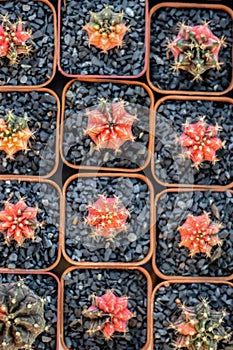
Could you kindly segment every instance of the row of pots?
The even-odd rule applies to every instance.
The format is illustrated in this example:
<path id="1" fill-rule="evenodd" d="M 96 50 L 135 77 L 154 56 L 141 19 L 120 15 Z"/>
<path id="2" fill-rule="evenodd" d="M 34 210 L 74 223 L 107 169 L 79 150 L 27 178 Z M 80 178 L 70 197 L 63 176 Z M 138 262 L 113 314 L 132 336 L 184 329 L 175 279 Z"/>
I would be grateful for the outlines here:
<path id="1" fill-rule="evenodd" d="M 182 276 L 183 279 L 198 277 L 204 279 L 208 276 L 213 279 L 232 280 L 233 272 L 232 257 L 233 251 L 232 247 L 233 243 L 232 212 L 233 193 L 229 190 L 219 188 L 211 189 L 172 189 L 163 191 L 157 195 L 154 203 L 154 191 L 151 183 L 145 176 L 130 174 L 83 174 L 71 176 L 66 182 L 62 194 L 59 187 L 50 180 L 34 180 L 30 178 L 3 177 L 0 182 L 1 192 L 1 202 L 6 204 L 6 200 L 16 204 L 22 197 L 29 208 L 39 208 L 37 215 L 37 221 L 44 224 L 37 228 L 33 242 L 29 239 L 25 240 L 22 245 L 18 245 L 16 240 L 7 245 L 4 243 L 5 235 L 1 233 L 1 268 L 7 270 L 17 268 L 30 270 L 37 269 L 46 271 L 54 268 L 60 260 L 62 254 L 70 264 L 78 266 L 90 266 L 94 263 L 98 266 L 110 265 L 119 267 L 146 264 L 152 256 L 153 269 L 156 275 L 164 279 L 174 279 Z M 211 245 L 210 254 L 206 255 L 202 250 L 190 257 L 190 249 L 186 246 L 181 246 L 182 236 L 178 231 L 190 215 L 199 217 L 205 213 L 209 213 L 210 225 L 214 224 L 219 225 L 217 234 L 220 241 Z M 102 232 L 97 232 L 94 225 L 88 221 L 90 214 L 89 208 L 97 203 L 102 198 L 120 199 L 113 211 L 118 214 L 120 210 L 126 210 L 127 214 L 124 219 L 125 230 L 113 231 L 111 235 L 106 235 Z M 98 222 L 107 224 L 101 217 Z M 4 204 L 0 208 L 4 211 Z"/>
<path id="2" fill-rule="evenodd" d="M 45 300 L 44 307 L 46 324 L 49 326 L 46 332 L 41 333 L 36 339 L 34 344 L 38 349 L 53 350 L 61 348 L 65 350 L 76 349 L 111 349 L 136 349 L 140 350 L 155 349 L 170 349 L 170 345 L 177 339 L 174 329 L 169 326 L 178 319 L 180 311 L 177 305 L 178 298 L 186 307 L 193 307 L 201 302 L 201 297 L 208 301 L 209 307 L 216 312 L 224 309 L 226 313 L 224 317 L 224 328 L 228 335 L 232 330 L 232 315 L 231 310 L 233 291 L 233 284 L 225 281 L 206 280 L 201 282 L 198 278 L 192 281 L 185 281 L 181 279 L 159 283 L 152 292 L 152 281 L 148 272 L 141 267 L 115 268 L 90 266 L 83 268 L 71 267 L 64 271 L 60 280 L 53 274 L 49 272 L 39 273 L 35 272 L 29 273 L 16 270 L 12 273 L 0 272 L 0 283 L 16 282 L 23 278 L 24 284 L 28 287 L 37 295 Z M 126 307 L 130 310 L 132 316 L 127 323 L 127 332 L 124 336 L 116 330 L 108 341 L 100 330 L 92 333 L 87 331 L 93 321 L 83 312 L 92 305 L 93 295 L 101 297 L 108 291 L 119 297 L 127 297 Z M 233 344 L 226 339 L 221 344 L 221 349 L 226 349 Z"/>
<path id="3" fill-rule="evenodd" d="M 76 2 L 69 0 L 58 2 L 58 38 L 57 40 L 56 12 L 52 4 L 46 0 L 32 1 L 26 5 L 22 2 L 17 2 L 17 6 L 13 6 L 11 1 L 1 1 L 1 14 L 12 13 L 12 9 L 23 18 L 27 18 L 33 33 L 33 39 L 36 49 L 31 53 L 31 57 L 24 58 L 22 64 L 5 67 L 0 76 L 3 85 L 11 89 L 13 85 L 18 85 L 22 90 L 28 86 L 41 87 L 51 82 L 55 74 L 57 60 L 59 69 L 63 75 L 68 77 L 89 78 L 138 78 L 147 71 L 147 80 L 152 89 L 160 93 L 203 95 L 207 94 L 220 95 L 232 90 L 233 81 L 231 64 L 225 64 L 232 61 L 232 47 L 231 43 L 232 31 L 230 23 L 232 23 L 233 13 L 231 9 L 225 6 L 219 5 L 176 3 L 161 3 L 152 8 L 149 16 L 148 11 L 149 7 L 148 0 L 143 1 L 135 0 L 133 8 L 131 2 L 125 1 L 123 4 L 120 0 L 114 3 L 114 9 L 119 13 L 124 12 L 126 25 L 130 27 L 126 34 L 125 43 L 121 48 L 113 49 L 107 54 L 92 46 L 88 46 L 87 34 L 83 28 L 91 10 L 99 12 L 104 6 L 84 0 L 77 6 Z M 225 36 L 227 44 L 220 52 L 221 70 L 210 69 L 206 71 L 204 80 L 191 80 L 185 71 L 170 73 L 172 60 L 167 57 L 167 42 L 175 37 L 175 26 L 182 20 L 189 24 L 197 25 L 210 21 L 214 34 L 220 38 Z"/>

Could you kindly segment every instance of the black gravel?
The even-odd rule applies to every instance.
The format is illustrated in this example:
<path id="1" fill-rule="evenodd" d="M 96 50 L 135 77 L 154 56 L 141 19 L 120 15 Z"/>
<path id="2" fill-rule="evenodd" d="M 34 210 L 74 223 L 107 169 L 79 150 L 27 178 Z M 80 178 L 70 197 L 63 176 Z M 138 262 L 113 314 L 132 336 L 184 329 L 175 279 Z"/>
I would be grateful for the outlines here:
<path id="1" fill-rule="evenodd" d="M 168 282 L 167 287 L 163 286 L 159 288 L 155 295 L 154 308 L 154 350 L 171 350 L 175 348 L 171 346 L 171 343 L 176 337 L 173 329 L 167 329 L 171 322 L 174 322 L 178 317 L 178 309 L 174 300 L 179 299 L 188 306 L 193 306 L 199 303 L 202 298 L 208 298 L 210 307 L 217 310 L 226 309 L 227 315 L 224 319 L 224 329 L 230 333 L 233 331 L 233 315 L 232 311 L 233 299 L 233 287 L 226 284 L 200 283 L 184 284 L 169 284 Z M 233 346 L 233 339 L 228 343 L 220 342 L 218 348 L 220 350 L 230 350 Z"/>
<path id="2" fill-rule="evenodd" d="M 125 168 L 134 169 L 143 166 L 148 156 L 149 128 L 150 98 L 147 91 L 142 87 L 138 85 L 129 85 L 117 83 L 95 83 L 75 81 L 66 92 L 65 113 L 63 139 L 63 153 L 65 158 L 71 165 L 92 166 L 99 166 L 111 168 Z M 123 100 L 126 102 L 125 110 L 132 115 L 138 115 L 132 127 L 132 132 L 135 138 L 134 142 L 130 141 L 126 141 L 121 147 L 120 152 L 116 153 L 114 149 L 104 149 L 100 151 L 94 149 L 96 145 L 89 136 L 84 134 L 87 127 L 88 119 L 86 112 L 86 108 L 97 108 L 100 97 L 114 103 Z"/>
<path id="3" fill-rule="evenodd" d="M 1 258 L 0 262 L 0 266 L 5 268 L 38 269 L 47 268 L 53 264 L 57 259 L 58 249 L 59 222 L 60 218 L 59 205 L 59 195 L 56 189 L 51 184 L 20 181 L 15 180 L 13 181 L 0 181 L 0 210 L 4 210 L 4 202 L 10 198 L 10 202 L 17 203 L 20 198 L 24 198 L 27 205 L 31 207 L 35 207 L 38 206 L 39 210 L 37 216 L 38 222 L 44 222 L 43 226 L 36 229 L 36 233 L 34 243 L 30 239 L 26 239 L 20 248 L 14 240 L 9 246 L 4 243 L 4 235 L 0 233 L 0 254 Z"/>
<path id="4" fill-rule="evenodd" d="M 213 277 L 224 276 L 230 276 L 233 272 L 233 214 L 232 210 L 233 200 L 233 194 L 229 191 L 224 192 L 198 191 L 193 192 L 183 192 L 165 193 L 159 199 L 157 206 L 157 219 L 156 223 L 157 227 L 156 234 L 157 239 L 156 256 L 156 264 L 159 270 L 165 275 L 170 276 L 174 275 L 193 276 L 209 276 Z M 213 246 L 211 252 L 211 257 L 208 259 L 204 253 L 199 253 L 190 258 L 188 248 L 178 246 L 181 240 L 180 234 L 177 228 L 185 222 L 189 213 L 195 216 L 202 215 L 204 211 L 210 213 L 210 218 L 212 222 L 219 222 L 224 226 L 219 232 L 219 236 L 223 242 L 222 246 Z"/>
<path id="5" fill-rule="evenodd" d="M 62 3 L 61 11 L 62 15 L 61 20 L 61 36 L 60 40 L 61 52 L 61 60 L 60 64 L 62 69 L 68 74 L 89 75 L 120 75 L 124 76 L 137 75 L 143 71 L 145 63 L 145 0 L 122 0 L 116 0 L 112 9 L 115 12 L 124 12 L 123 22 L 126 26 L 130 26 L 130 30 L 125 34 L 124 41 L 125 43 L 122 48 L 114 48 L 105 53 L 91 45 L 89 48 L 87 37 L 88 38 L 87 32 L 81 28 L 90 20 L 90 11 L 97 12 L 101 11 L 105 6 L 97 1 L 82 0 L 78 2 L 73 0 L 67 0 Z M 105 0 L 104 4 L 113 4 L 111 0 Z"/>
<path id="6" fill-rule="evenodd" d="M 51 94 L 46 92 L 31 91 L 33 92 L 0 92 L 0 116 L 1 118 L 5 116 L 8 110 L 13 110 L 14 114 L 20 117 L 26 116 L 28 119 L 28 123 L 29 129 L 35 134 L 29 139 L 28 146 L 29 150 L 27 152 L 21 151 L 15 153 L 13 160 L 8 158 L 4 151 L 0 151 L 0 174 L 29 175 L 37 175 L 44 176 L 49 174 L 54 169 L 55 165 L 56 150 L 55 149 L 56 137 L 57 103 L 56 98 Z"/>
<path id="7" fill-rule="evenodd" d="M 150 57 L 150 79 L 156 88 L 166 90 L 183 90 L 194 91 L 217 92 L 221 92 L 228 88 L 232 78 L 232 21 L 231 17 L 227 12 L 213 9 L 206 9 L 162 7 L 153 13 L 151 20 L 151 34 Z M 171 69 L 171 65 L 174 61 L 172 52 L 169 59 L 167 56 L 167 45 L 169 40 L 173 40 L 177 34 L 177 24 L 184 20 L 187 25 L 195 25 L 202 24 L 205 20 L 210 21 L 209 26 L 213 33 L 220 38 L 224 36 L 228 45 L 220 50 L 219 59 L 220 62 L 225 62 L 220 71 L 213 69 L 207 70 L 202 76 L 204 81 L 192 81 L 193 75 L 181 70 L 175 74 Z"/>
<path id="8" fill-rule="evenodd" d="M 233 105 L 228 103 L 199 100 L 195 101 L 187 100 L 167 100 L 159 106 L 156 116 L 155 149 L 154 160 L 154 173 L 161 182 L 172 184 L 218 185 L 225 186 L 233 182 L 233 168 L 232 164 L 233 156 L 233 141 L 232 137 L 233 127 L 232 121 Z M 216 123 L 223 128 L 218 134 L 219 139 L 226 141 L 225 148 L 217 150 L 217 158 L 220 160 L 214 164 L 207 161 L 203 162 L 199 170 L 192 166 L 192 161 L 188 159 L 183 160 L 180 156 L 182 152 L 181 146 L 178 144 L 177 139 L 182 133 L 184 129 L 183 125 L 187 120 L 192 124 L 198 122 L 200 116 L 206 116 L 205 120 L 208 125 L 215 125 Z"/>
<path id="9" fill-rule="evenodd" d="M 148 253 L 150 244 L 150 196 L 147 184 L 137 178 L 121 177 L 103 177 L 80 178 L 72 181 L 67 190 L 66 195 L 66 216 L 65 239 L 65 246 L 66 252 L 70 258 L 77 262 L 81 261 L 102 262 L 128 262 L 139 261 L 145 258 Z M 99 193 L 108 197 L 118 196 L 125 207 L 130 211 L 130 216 L 127 221 L 127 231 L 119 233 L 115 236 L 114 240 L 109 240 L 100 236 L 95 239 L 91 236 L 92 231 L 90 226 L 84 222 L 84 217 L 88 216 L 88 210 L 87 205 L 94 203 L 99 197 Z"/>
<path id="10" fill-rule="evenodd" d="M 147 281 L 145 276 L 140 271 L 134 270 L 122 270 L 116 269 L 112 270 L 100 269 L 91 270 L 86 269 L 84 270 L 74 270 L 63 277 L 65 289 L 64 300 L 64 340 L 67 348 L 83 350 L 107 350 L 111 349 L 118 350 L 140 350 L 147 343 Z M 127 332 L 125 336 L 120 333 L 115 332 L 111 340 L 106 341 L 100 332 L 91 338 L 86 332 L 89 327 L 89 321 L 81 315 L 83 308 L 91 305 L 90 295 L 94 293 L 98 296 L 104 295 L 106 291 L 112 289 L 117 296 L 129 296 L 128 309 L 136 315 L 128 321 L 129 332 Z M 72 322 L 76 320 L 78 321 L 75 326 L 72 326 Z"/>
<path id="11" fill-rule="evenodd" d="M 44 307 L 45 312 L 44 316 L 48 327 L 48 331 L 41 333 L 36 339 L 33 346 L 36 350 L 56 350 L 57 324 L 57 311 L 58 287 L 57 282 L 54 277 L 44 274 L 35 274 L 31 275 L 23 274 L 0 274 L 0 283 L 6 283 L 16 281 L 18 281 L 21 277 L 24 281 L 25 285 L 31 289 L 35 294 L 47 300 Z"/>
<path id="12" fill-rule="evenodd" d="M 32 30 L 32 41 L 33 49 L 28 58 L 24 57 L 21 60 L 19 64 L 9 65 L 9 59 L 0 59 L 0 85 L 18 85 L 22 86 L 35 85 L 40 85 L 46 83 L 51 78 L 53 71 L 54 49 L 54 22 L 53 13 L 50 7 L 42 1 L 34 1 L 22 0 L 20 1 L 1 1 L 0 6 L 0 13 L 4 16 L 7 12 L 11 21 L 17 21 L 19 17 L 26 22 L 25 27 Z"/>

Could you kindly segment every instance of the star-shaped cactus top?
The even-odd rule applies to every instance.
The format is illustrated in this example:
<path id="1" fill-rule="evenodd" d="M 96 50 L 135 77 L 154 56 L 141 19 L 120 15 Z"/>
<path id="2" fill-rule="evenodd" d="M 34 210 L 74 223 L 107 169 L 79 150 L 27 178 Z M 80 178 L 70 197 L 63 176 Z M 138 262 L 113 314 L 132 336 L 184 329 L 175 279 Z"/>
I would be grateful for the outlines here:
<path id="1" fill-rule="evenodd" d="M 137 117 L 126 112 L 125 107 L 125 103 L 122 101 L 114 103 L 109 103 L 104 100 L 100 100 L 100 103 L 96 109 L 87 112 L 88 119 L 88 123 L 87 128 L 85 132 L 94 142 L 97 146 L 97 150 L 98 149 L 108 148 L 113 149 L 117 152 L 124 143 L 129 140 L 132 141 L 135 139 L 132 133 L 132 126 Z"/>
<path id="2" fill-rule="evenodd" d="M 208 213 L 204 212 L 204 214 L 199 216 L 194 216 L 190 214 L 187 218 L 183 225 L 178 228 L 181 236 L 181 240 L 180 245 L 186 247 L 190 250 L 190 255 L 191 257 L 198 253 L 204 253 L 208 258 L 210 255 L 212 246 L 223 244 L 221 240 L 218 236 L 218 233 L 222 226 L 220 223 L 211 222 Z"/>
<path id="3" fill-rule="evenodd" d="M 204 161 L 209 161 L 214 163 L 218 160 L 216 156 L 216 151 L 225 146 L 225 141 L 221 141 L 221 139 L 217 137 L 218 131 L 222 129 L 218 125 L 212 126 L 208 126 L 205 121 L 203 116 L 197 123 L 191 124 L 186 123 L 182 135 L 178 139 L 178 141 L 184 148 L 183 156 L 192 160 L 194 167 L 199 168 L 200 164 Z"/>
<path id="4" fill-rule="evenodd" d="M 119 297 L 115 296 L 113 292 L 110 290 L 101 296 L 93 296 L 93 302 L 91 306 L 87 309 L 82 312 L 84 316 L 91 319 L 90 329 L 87 331 L 91 334 L 101 331 L 102 332 L 106 340 L 109 340 L 115 332 L 121 332 L 126 333 L 127 329 L 127 322 L 134 316 L 128 308 L 128 296 Z"/>
<path id="5" fill-rule="evenodd" d="M 5 207 L 3 211 L 0 211 L 0 232 L 5 236 L 5 242 L 8 244 L 14 241 L 16 241 L 20 247 L 26 238 L 34 239 L 35 235 L 35 230 L 39 227 L 39 223 L 37 220 L 38 207 L 28 207 L 24 200 L 20 199 L 16 204 L 10 203 L 8 200 L 5 204 Z"/>

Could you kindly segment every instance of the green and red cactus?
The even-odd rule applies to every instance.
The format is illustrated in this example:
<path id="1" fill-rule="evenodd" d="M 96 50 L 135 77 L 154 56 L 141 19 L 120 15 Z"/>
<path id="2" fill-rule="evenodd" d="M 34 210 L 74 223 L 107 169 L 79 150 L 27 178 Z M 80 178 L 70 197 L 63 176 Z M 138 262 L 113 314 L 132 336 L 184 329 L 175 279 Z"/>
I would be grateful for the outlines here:
<path id="1" fill-rule="evenodd" d="M 186 247 L 189 249 L 191 257 L 198 253 L 204 253 L 208 257 L 210 257 L 212 247 L 216 245 L 221 245 L 222 243 L 221 239 L 218 237 L 218 233 L 222 226 L 220 223 L 212 222 L 211 221 L 208 213 L 204 212 L 204 214 L 199 216 L 194 216 L 189 214 L 186 220 L 183 225 L 178 228 L 181 236 L 181 241 L 179 245 Z"/>
<path id="2" fill-rule="evenodd" d="M 173 53 L 174 59 L 174 63 L 171 67 L 176 71 L 183 70 L 189 72 L 193 76 L 194 76 L 193 80 L 202 80 L 202 74 L 210 69 L 215 69 L 219 70 L 223 62 L 219 62 L 219 52 L 222 47 L 226 45 L 224 37 L 220 38 L 214 35 L 208 26 L 208 23 L 206 22 L 200 25 L 193 26 L 189 26 L 182 22 L 179 26 L 179 31 L 177 37 L 173 41 L 169 42 L 167 48 Z"/>
<path id="3" fill-rule="evenodd" d="M 98 332 L 102 332 L 106 340 L 110 340 L 115 332 L 127 333 L 127 323 L 134 315 L 128 308 L 128 296 L 119 297 L 115 296 L 113 292 L 110 290 L 101 296 L 93 296 L 93 301 L 91 306 L 83 311 L 83 315 L 91 320 L 90 325 L 88 332 L 91 336 Z"/>
<path id="4" fill-rule="evenodd" d="M 206 299 L 202 299 L 200 303 L 194 306 L 187 306 L 184 304 L 182 304 L 180 300 L 176 300 L 176 304 L 181 310 L 181 314 L 175 322 L 170 324 L 169 328 L 174 329 L 177 335 L 177 339 L 172 343 L 175 349 L 202 350 L 217 350 L 218 343 L 223 340 L 226 342 L 230 340 L 231 334 L 227 333 L 223 326 L 224 318 L 227 314 L 225 310 L 215 310 L 210 307 L 209 303 Z"/>
<path id="5" fill-rule="evenodd" d="M 203 161 L 209 161 L 214 163 L 218 160 L 216 154 L 218 150 L 224 147 L 226 141 L 222 141 L 218 136 L 218 132 L 222 128 L 218 125 L 212 126 L 207 125 L 203 117 L 196 123 L 192 124 L 186 123 L 184 126 L 184 130 L 180 137 L 179 136 L 178 141 L 184 148 L 184 152 L 182 153 L 182 157 L 191 159 L 194 167 L 199 168 L 199 167 Z"/>
<path id="6" fill-rule="evenodd" d="M 5 202 L 5 207 L 3 211 L 0 211 L 0 232 L 4 235 L 6 244 L 13 243 L 11 242 L 16 241 L 20 247 L 26 239 L 30 239 L 34 240 L 35 236 L 35 231 L 40 225 L 37 219 L 38 207 L 28 207 L 24 200 L 20 199 L 16 204 L 11 203 L 8 201 Z"/>
<path id="7" fill-rule="evenodd" d="M 87 31 L 88 35 L 88 39 L 89 45 L 93 45 L 98 48 L 106 52 L 111 49 L 115 47 L 121 47 L 123 44 L 123 39 L 125 35 L 129 28 L 122 22 L 123 16 L 123 12 L 119 13 L 114 12 L 106 5 L 104 9 L 98 13 L 90 12 L 91 16 L 90 21 L 85 25 L 83 29 Z"/>
<path id="8" fill-rule="evenodd" d="M 9 59 L 9 64 L 16 64 L 20 62 L 20 56 L 28 56 L 32 49 L 32 46 L 27 43 L 32 39 L 31 30 L 27 29 L 27 30 L 23 29 L 23 24 L 26 24 L 20 19 L 13 23 L 9 20 L 9 15 L 0 15 L 0 19 L 2 22 L 0 26 L 0 57 Z"/>
<path id="9" fill-rule="evenodd" d="M 94 142 L 99 150 L 104 148 L 108 148 L 113 149 L 117 152 L 119 152 L 122 145 L 127 141 L 133 141 L 135 138 L 132 133 L 132 126 L 135 120 L 136 120 L 136 116 L 129 114 L 125 109 L 125 105 L 124 101 L 120 101 L 115 103 L 109 103 L 105 100 L 101 99 L 99 104 L 97 108 L 93 110 L 87 111 L 88 123 L 87 128 L 85 132 Z"/>
<path id="10" fill-rule="evenodd" d="M 126 230 L 127 225 L 126 221 L 130 214 L 128 210 L 123 205 L 119 198 L 115 197 L 107 197 L 100 195 L 98 200 L 92 204 L 88 205 L 88 214 L 85 218 L 86 223 L 92 227 L 94 237 L 99 236 L 111 239 L 119 233 Z"/>
<path id="11" fill-rule="evenodd" d="M 4 283 L 0 284 L 0 350 L 11 350 L 26 349 L 30 350 L 34 349 L 33 344 L 38 335 L 47 329 L 44 316 L 44 306 L 45 300 L 38 296 L 23 283 L 25 282 L 21 279 L 17 282 Z"/>

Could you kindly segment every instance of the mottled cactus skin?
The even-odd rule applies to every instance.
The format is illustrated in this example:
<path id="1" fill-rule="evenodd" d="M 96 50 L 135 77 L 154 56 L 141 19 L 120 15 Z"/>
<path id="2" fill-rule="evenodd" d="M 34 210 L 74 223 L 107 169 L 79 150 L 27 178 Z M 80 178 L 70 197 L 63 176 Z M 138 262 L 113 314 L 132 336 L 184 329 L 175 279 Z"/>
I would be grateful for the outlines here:
<path id="1" fill-rule="evenodd" d="M 24 30 L 23 27 L 24 22 L 20 19 L 13 23 L 9 20 L 8 14 L 4 15 L 0 15 L 0 19 L 2 22 L 0 26 L 0 58 L 8 58 L 10 65 L 17 64 L 20 62 L 20 56 L 28 56 L 32 49 L 32 46 L 27 43 L 32 38 L 31 34 L 31 30 Z"/>
<path id="2" fill-rule="evenodd" d="M 167 47 L 173 54 L 175 62 L 171 67 L 176 71 L 183 70 L 188 72 L 194 77 L 193 80 L 202 80 L 202 74 L 210 69 L 215 69 L 220 70 L 221 66 L 225 62 L 219 62 L 218 54 L 221 48 L 226 45 L 224 37 L 221 38 L 221 39 L 214 35 L 208 26 L 208 23 L 204 23 L 200 25 L 193 26 L 189 26 L 182 22 L 179 26 L 179 31 L 177 37 L 173 41 L 169 42 Z"/>
<path id="3" fill-rule="evenodd" d="M 115 47 L 121 47 L 123 43 L 123 39 L 128 29 L 122 21 L 123 17 L 123 13 L 115 13 L 106 5 L 104 9 L 98 13 L 90 12 L 91 16 L 90 21 L 85 25 L 83 29 L 87 31 L 88 35 L 88 39 L 89 45 L 93 45 L 98 48 L 105 52 Z"/>
<path id="4" fill-rule="evenodd" d="M 98 334 L 98 332 L 102 332 L 106 340 L 110 340 L 115 332 L 127 333 L 127 323 L 134 315 L 129 310 L 127 306 L 128 302 L 128 296 L 118 297 L 114 295 L 113 291 L 109 290 L 104 295 L 100 296 L 92 296 L 93 301 L 91 306 L 83 311 L 83 315 L 91 320 L 90 328 L 87 332 L 91 335 Z"/>
<path id="5" fill-rule="evenodd" d="M 14 350 L 23 349 L 32 350 L 34 349 L 33 344 L 38 335 L 47 329 L 44 317 L 44 299 L 39 297 L 25 285 L 22 279 L 17 282 L 4 283 L 0 284 L 0 350 Z"/>
<path id="6" fill-rule="evenodd" d="M 227 333 L 223 327 L 224 317 L 227 315 L 225 310 L 215 310 L 210 307 L 209 303 L 206 299 L 202 299 L 200 303 L 194 306 L 190 307 L 182 304 L 180 300 L 176 300 L 177 305 L 181 310 L 181 314 L 175 322 L 170 324 L 169 328 L 174 329 L 177 335 L 177 339 L 172 344 L 175 349 L 202 350 L 218 350 L 218 343 L 223 340 L 226 342 L 230 340 L 231 334 Z"/>

